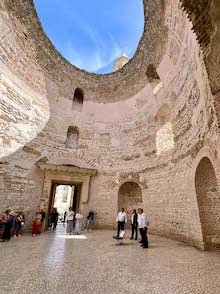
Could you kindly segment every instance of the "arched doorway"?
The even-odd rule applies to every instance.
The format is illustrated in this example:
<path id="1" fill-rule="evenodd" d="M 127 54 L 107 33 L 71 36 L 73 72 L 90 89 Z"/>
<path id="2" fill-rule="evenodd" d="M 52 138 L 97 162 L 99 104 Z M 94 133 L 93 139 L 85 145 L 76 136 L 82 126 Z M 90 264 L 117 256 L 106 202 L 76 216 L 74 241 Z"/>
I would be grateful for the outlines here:
<path id="1" fill-rule="evenodd" d="M 142 206 L 142 190 L 140 186 L 135 182 L 127 182 L 123 184 L 122 185 L 119 189 L 118 196 L 118 211 L 120 211 L 122 207 L 124 208 L 128 215 L 128 219 L 132 218 L 131 217 L 132 209 L 137 209 L 137 208 Z"/>
<path id="2" fill-rule="evenodd" d="M 84 99 L 84 93 L 82 89 L 78 88 L 77 87 L 74 93 L 72 108 L 74 110 L 81 112 L 82 110 Z"/>
<path id="3" fill-rule="evenodd" d="M 215 172 L 212 164 L 209 158 L 205 157 L 201 159 L 201 160 L 196 170 L 195 178 L 195 182 L 197 198 L 201 223 L 203 236 L 203 240 L 205 244 L 206 249 L 216 248 L 220 248 L 220 199 Z"/>

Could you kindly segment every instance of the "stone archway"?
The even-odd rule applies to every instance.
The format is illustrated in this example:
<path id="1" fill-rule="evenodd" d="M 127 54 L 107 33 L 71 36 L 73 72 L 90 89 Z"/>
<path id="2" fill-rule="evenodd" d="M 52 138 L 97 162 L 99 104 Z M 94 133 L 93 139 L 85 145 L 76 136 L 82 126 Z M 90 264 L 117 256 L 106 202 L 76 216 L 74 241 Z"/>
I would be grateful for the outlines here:
<path id="1" fill-rule="evenodd" d="M 199 163 L 196 170 L 195 177 L 195 183 L 198 205 L 199 211 L 202 230 L 204 244 L 206 249 L 216 248 L 220 248 L 220 224 L 219 220 L 220 204 L 220 195 L 218 190 L 218 186 L 215 171 L 213 165 L 208 157 L 203 157 Z"/>
<path id="2" fill-rule="evenodd" d="M 132 209 L 136 209 L 141 206 L 143 201 L 142 198 L 142 190 L 140 186 L 135 182 L 129 181 L 131 182 L 126 182 L 120 186 L 122 187 L 119 188 L 118 197 L 118 211 L 120 211 L 122 207 L 123 207 L 128 214 L 128 217 L 132 216 L 131 215 Z"/>
<path id="3" fill-rule="evenodd" d="M 51 211 L 52 204 L 55 198 L 54 194 L 56 191 L 56 185 L 61 184 L 74 186 L 79 190 L 79 194 L 77 197 L 77 209 L 80 209 L 83 213 L 86 209 L 88 204 L 89 198 L 89 192 L 90 180 L 92 176 L 96 175 L 97 170 L 89 168 L 80 167 L 75 165 L 67 164 L 54 164 L 46 162 L 41 162 L 39 161 L 37 165 L 44 173 L 44 181 L 42 189 L 42 194 L 40 200 L 40 206 L 47 212 Z"/>

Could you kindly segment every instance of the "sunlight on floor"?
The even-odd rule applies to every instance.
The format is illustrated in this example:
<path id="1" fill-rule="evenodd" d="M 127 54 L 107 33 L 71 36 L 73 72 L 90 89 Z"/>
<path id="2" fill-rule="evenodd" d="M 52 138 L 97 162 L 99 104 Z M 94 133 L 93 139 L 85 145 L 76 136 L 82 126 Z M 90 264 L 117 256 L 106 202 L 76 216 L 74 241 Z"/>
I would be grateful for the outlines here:
<path id="1" fill-rule="evenodd" d="M 57 235 L 58 238 L 69 239 L 75 239 L 84 240 L 88 238 L 84 235 Z"/>

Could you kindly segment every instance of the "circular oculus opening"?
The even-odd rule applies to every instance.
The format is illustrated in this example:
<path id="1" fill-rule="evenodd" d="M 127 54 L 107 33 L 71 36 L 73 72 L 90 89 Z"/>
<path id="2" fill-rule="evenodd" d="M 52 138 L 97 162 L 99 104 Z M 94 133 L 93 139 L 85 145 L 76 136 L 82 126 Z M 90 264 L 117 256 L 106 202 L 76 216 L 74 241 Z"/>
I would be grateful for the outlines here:
<path id="1" fill-rule="evenodd" d="M 34 3 L 40 20 L 45 32 L 55 47 L 70 63 L 79 68 L 92 73 L 100 74 L 104 74 L 119 70 L 122 67 L 133 57 L 136 51 L 144 29 L 144 9 L 142 0 L 83 0 L 79 1 L 67 0 L 35 0 Z"/>

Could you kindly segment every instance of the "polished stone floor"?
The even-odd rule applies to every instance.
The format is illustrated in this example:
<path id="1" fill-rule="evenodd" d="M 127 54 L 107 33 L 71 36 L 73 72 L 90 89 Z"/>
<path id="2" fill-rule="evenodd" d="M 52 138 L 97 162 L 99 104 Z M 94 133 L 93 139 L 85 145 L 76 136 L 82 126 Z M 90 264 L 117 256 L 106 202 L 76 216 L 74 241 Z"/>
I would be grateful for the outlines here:
<path id="1" fill-rule="evenodd" d="M 203 252 L 178 242 L 155 236 L 150 236 L 150 248 L 143 250 L 135 241 L 125 240 L 124 245 L 119 245 L 112 238 L 113 233 L 108 231 L 98 231 L 88 232 L 80 236 L 66 236 L 61 226 L 56 233 L 49 232 L 34 238 L 30 236 L 23 236 L 6 243 L 0 243 L 0 294 L 19 294 L 59 293 L 96 294 L 126 294 L 130 293 L 141 294 L 147 293 L 154 294 L 220 294 L 220 252 Z"/>

